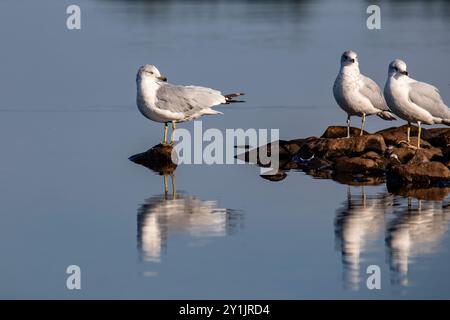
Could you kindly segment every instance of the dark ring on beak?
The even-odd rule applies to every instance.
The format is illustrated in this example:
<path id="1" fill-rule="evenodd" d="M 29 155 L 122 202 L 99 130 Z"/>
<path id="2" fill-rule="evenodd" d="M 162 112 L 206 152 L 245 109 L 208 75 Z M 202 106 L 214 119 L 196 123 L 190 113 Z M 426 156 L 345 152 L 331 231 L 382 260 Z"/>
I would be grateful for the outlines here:
<path id="1" fill-rule="evenodd" d="M 164 76 L 160 76 L 156 78 L 158 78 L 158 79 L 164 82 L 167 82 L 167 78 Z"/>
<path id="2" fill-rule="evenodd" d="M 355 59 L 351 59 L 351 62 L 354 63 L 355 61 Z"/>
<path id="3" fill-rule="evenodd" d="M 408 71 L 402 71 L 401 74 L 408 76 L 409 75 Z"/>

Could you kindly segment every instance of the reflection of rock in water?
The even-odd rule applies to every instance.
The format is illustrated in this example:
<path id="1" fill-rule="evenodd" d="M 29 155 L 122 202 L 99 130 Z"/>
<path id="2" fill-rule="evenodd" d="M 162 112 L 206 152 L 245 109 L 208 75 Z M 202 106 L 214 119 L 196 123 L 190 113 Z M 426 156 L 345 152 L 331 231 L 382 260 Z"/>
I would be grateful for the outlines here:
<path id="1" fill-rule="evenodd" d="M 344 283 L 349 289 L 358 290 L 360 279 L 360 269 L 361 255 L 367 247 L 371 241 L 376 239 L 384 227 L 384 218 L 386 213 L 393 203 L 393 197 L 387 194 L 371 196 L 366 196 L 364 189 L 362 187 L 362 194 L 356 197 L 351 195 L 351 191 L 349 186 L 347 200 L 344 204 L 344 206 L 336 211 L 335 228 L 336 245 L 342 254 L 342 260 L 344 267 Z"/>
<path id="2" fill-rule="evenodd" d="M 388 250 L 388 257 L 392 273 L 392 283 L 403 285 L 408 285 L 408 269 L 410 264 L 416 256 L 433 253 L 437 251 L 441 241 L 448 228 L 448 224 L 450 219 L 450 206 L 446 206 L 441 202 L 426 202 L 419 200 L 417 208 L 413 209 L 410 200 L 407 208 L 401 211 L 395 212 L 398 216 L 390 222 L 387 230 L 386 243 Z"/>
<path id="3" fill-rule="evenodd" d="M 137 218 L 137 233 L 138 247 L 144 259 L 150 261 L 159 262 L 163 251 L 167 244 L 170 234 L 179 233 L 185 233 L 196 238 L 219 237 L 231 234 L 242 226 L 242 214 L 238 211 L 218 207 L 218 203 L 213 200 L 207 201 L 185 194 L 177 194 L 174 173 L 177 166 L 171 162 L 172 146 L 167 146 L 158 145 L 143 153 L 132 156 L 130 160 L 157 172 L 163 176 L 164 188 L 164 195 L 151 197 L 139 208 Z M 173 194 L 169 195 L 168 181 L 170 177 Z"/>

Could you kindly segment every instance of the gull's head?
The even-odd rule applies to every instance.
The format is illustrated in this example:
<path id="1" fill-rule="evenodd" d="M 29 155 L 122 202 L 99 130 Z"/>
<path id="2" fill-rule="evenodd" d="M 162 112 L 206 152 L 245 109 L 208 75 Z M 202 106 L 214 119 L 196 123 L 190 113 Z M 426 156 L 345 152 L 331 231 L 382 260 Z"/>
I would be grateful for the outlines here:
<path id="1" fill-rule="evenodd" d="M 407 66 L 405 62 L 404 61 L 399 59 L 396 59 L 390 63 L 389 66 L 388 72 L 390 76 L 408 76 L 409 74 L 407 70 Z"/>
<path id="2" fill-rule="evenodd" d="M 164 76 L 162 76 L 160 72 L 154 65 L 147 64 L 140 67 L 137 74 L 137 81 L 139 81 L 143 79 L 153 79 L 156 81 L 162 81 L 166 82 L 167 78 Z"/>
<path id="3" fill-rule="evenodd" d="M 342 67 L 347 66 L 358 66 L 358 58 L 357 53 L 351 50 L 347 50 L 349 51 L 345 51 L 341 56 L 341 65 Z"/>

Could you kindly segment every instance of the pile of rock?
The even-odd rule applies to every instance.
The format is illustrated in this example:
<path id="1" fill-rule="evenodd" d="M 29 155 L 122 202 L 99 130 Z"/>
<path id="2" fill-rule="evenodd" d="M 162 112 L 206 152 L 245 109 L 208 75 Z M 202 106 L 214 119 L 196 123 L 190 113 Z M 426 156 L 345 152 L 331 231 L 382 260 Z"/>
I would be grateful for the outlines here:
<path id="1" fill-rule="evenodd" d="M 351 137 L 346 139 L 347 127 L 332 126 L 327 128 L 322 137 L 312 137 L 287 141 L 279 140 L 279 155 L 281 166 L 278 175 L 285 174 L 285 170 L 300 169 L 316 177 L 332 178 L 338 181 L 351 184 L 352 181 L 367 180 L 370 184 L 371 180 L 379 181 L 385 177 L 388 184 L 401 186 L 410 185 L 417 187 L 450 186 L 450 128 L 423 129 L 422 134 L 421 149 L 417 149 L 407 145 L 406 126 L 389 128 L 372 134 L 365 132 L 361 137 L 359 128 L 351 128 Z M 411 135 L 411 145 L 417 145 L 417 128 L 412 126 Z M 252 152 L 259 152 L 271 149 L 269 145 L 255 150 L 251 150 L 244 154 L 244 159 Z"/>

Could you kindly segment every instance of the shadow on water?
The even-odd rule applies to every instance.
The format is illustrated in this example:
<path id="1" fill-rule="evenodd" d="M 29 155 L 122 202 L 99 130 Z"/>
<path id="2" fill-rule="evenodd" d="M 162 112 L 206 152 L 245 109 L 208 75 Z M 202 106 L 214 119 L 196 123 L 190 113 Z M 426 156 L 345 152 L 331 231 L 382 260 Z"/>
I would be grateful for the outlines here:
<path id="1" fill-rule="evenodd" d="M 162 176 L 164 190 L 163 194 L 152 196 L 144 201 L 137 211 L 137 240 L 141 258 L 146 261 L 160 262 L 162 254 L 167 248 L 170 237 L 176 234 L 186 234 L 195 239 L 202 239 L 227 236 L 233 234 L 243 227 L 243 215 L 241 211 L 224 208 L 220 208 L 217 200 L 202 200 L 196 196 L 192 196 L 183 192 L 177 192 L 175 177 L 176 165 L 171 160 L 172 146 L 157 145 L 145 152 L 131 156 L 129 160 L 144 166 Z"/>
<path id="2" fill-rule="evenodd" d="M 380 247 L 379 240 L 385 239 L 387 262 L 391 271 L 391 285 L 405 287 L 409 285 L 408 270 L 424 255 L 438 253 L 439 245 L 448 229 L 450 218 L 450 203 L 445 198 L 450 192 L 450 188 L 437 188 L 433 192 L 426 190 L 419 194 L 423 199 L 430 194 L 429 200 L 414 200 L 410 197 L 398 196 L 385 192 L 369 195 L 363 186 L 359 194 L 352 194 L 352 190 L 349 186 L 347 197 L 341 208 L 337 209 L 334 224 L 336 250 L 341 253 L 343 268 L 343 282 L 346 289 L 358 291 L 366 276 L 364 267 L 372 263 L 364 263 L 364 257 L 368 257 Z M 413 206 L 413 202 L 417 201 L 417 205 Z"/>

